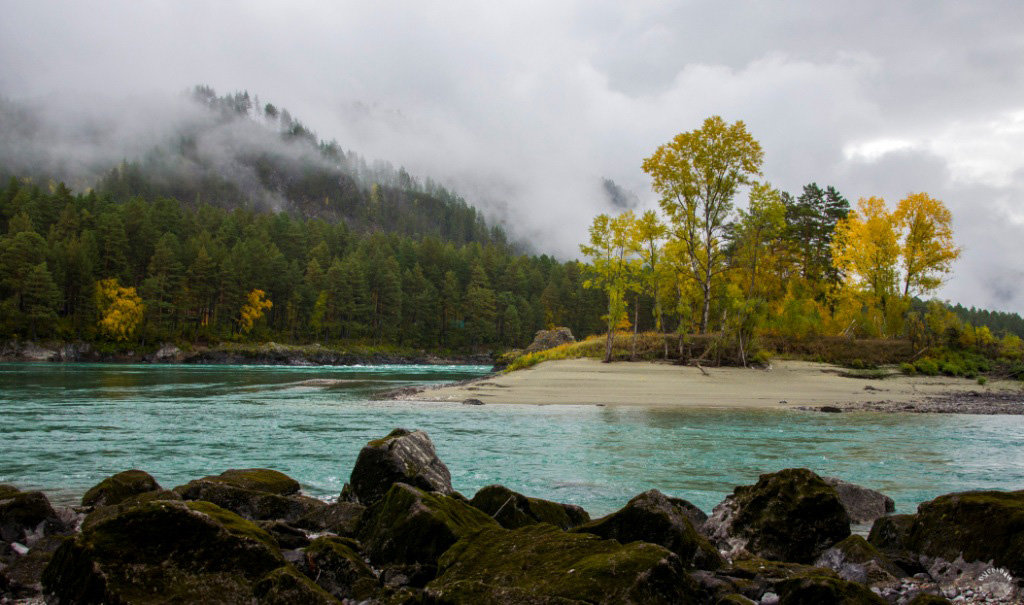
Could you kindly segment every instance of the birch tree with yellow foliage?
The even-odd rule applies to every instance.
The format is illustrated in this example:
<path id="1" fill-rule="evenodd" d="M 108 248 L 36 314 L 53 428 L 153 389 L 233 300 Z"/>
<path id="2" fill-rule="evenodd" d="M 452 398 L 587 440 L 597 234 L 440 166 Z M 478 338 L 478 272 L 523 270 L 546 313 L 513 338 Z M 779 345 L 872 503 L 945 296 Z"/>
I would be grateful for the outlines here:
<path id="1" fill-rule="evenodd" d="M 615 328 L 627 314 L 625 294 L 631 287 L 638 263 L 632 255 L 634 244 L 634 230 L 635 216 L 630 210 L 614 218 L 606 214 L 600 214 L 595 217 L 589 231 L 589 244 L 580 245 L 581 252 L 590 259 L 590 267 L 593 277 L 584 283 L 584 287 L 602 289 L 608 297 L 607 328 L 606 348 L 604 362 L 611 362 Z"/>
<path id="2" fill-rule="evenodd" d="M 133 334 L 142 320 L 145 308 L 134 287 L 122 287 L 116 278 L 108 278 L 96 282 L 95 291 L 95 302 L 100 314 L 99 327 L 101 332 L 108 337 L 116 340 L 125 341 Z"/>
<path id="3" fill-rule="evenodd" d="M 246 301 L 241 308 L 238 322 L 240 331 L 245 334 L 249 333 L 257 321 L 263 317 L 265 311 L 273 307 L 272 301 L 268 300 L 264 291 L 259 289 L 254 289 L 249 292 Z"/>

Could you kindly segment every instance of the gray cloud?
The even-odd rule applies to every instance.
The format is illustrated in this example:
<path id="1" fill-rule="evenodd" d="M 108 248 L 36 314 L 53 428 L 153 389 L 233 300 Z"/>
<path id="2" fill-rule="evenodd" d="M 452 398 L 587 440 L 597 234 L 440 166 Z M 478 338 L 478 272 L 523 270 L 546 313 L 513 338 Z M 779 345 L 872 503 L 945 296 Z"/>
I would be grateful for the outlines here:
<path id="1" fill-rule="evenodd" d="M 525 2 L 497 5 L 470 2 L 412 3 L 184 1 L 79 3 L 17 0 L 7 5 L 0 27 L 0 93 L 19 100 L 60 99 L 71 107 L 84 95 L 149 97 L 206 82 L 221 91 L 247 89 L 286 107 L 321 134 L 367 156 L 383 158 L 449 184 L 543 250 L 573 256 L 593 214 L 610 208 L 600 179 L 607 177 L 654 205 L 640 161 L 676 133 L 696 127 L 709 114 L 744 120 L 766 149 L 765 178 L 792 192 L 811 180 L 835 185 L 850 198 L 879 194 L 894 202 L 910 191 L 927 191 L 950 205 L 965 254 L 955 277 L 939 294 L 969 304 L 1024 311 L 1024 293 L 1004 284 L 1019 279 L 1024 249 L 1024 126 L 1024 37 L 1019 32 L 1024 5 L 1017 1 L 820 3 L 816 2 Z M 158 128 L 162 113 L 125 128 L 125 133 Z"/>

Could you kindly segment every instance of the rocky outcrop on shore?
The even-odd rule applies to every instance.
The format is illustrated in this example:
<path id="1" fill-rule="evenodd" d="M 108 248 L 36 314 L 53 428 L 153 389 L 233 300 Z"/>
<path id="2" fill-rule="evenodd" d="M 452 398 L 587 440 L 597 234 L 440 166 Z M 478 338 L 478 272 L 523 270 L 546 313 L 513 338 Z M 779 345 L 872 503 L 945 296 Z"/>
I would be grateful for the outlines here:
<path id="1" fill-rule="evenodd" d="M 325 365 L 493 365 L 493 357 L 488 354 L 475 354 L 439 356 L 428 352 L 388 353 L 381 352 L 365 353 L 334 349 L 318 345 L 298 346 L 269 343 L 242 345 L 195 346 L 186 351 L 170 343 L 160 344 L 155 350 L 104 352 L 85 342 L 63 343 L 37 343 L 30 341 L 10 341 L 0 344 L 0 361 L 49 362 L 96 362 L 243 365 L 253 364 L 262 365 L 314 366 Z"/>
<path id="2" fill-rule="evenodd" d="M 1024 491 L 952 493 L 922 504 L 915 515 L 889 515 L 884 495 L 798 468 L 762 475 L 755 484 L 738 487 L 708 516 L 687 501 L 651 490 L 635 496 L 620 510 L 594 520 L 580 507 L 526 496 L 502 486 L 487 486 L 469 500 L 453 489 L 449 472 L 424 432 L 398 429 L 363 446 L 343 495 L 332 504 L 304 496 L 297 481 L 271 469 L 233 469 L 166 490 L 141 469 L 111 475 L 88 491 L 74 510 L 53 507 L 44 494 L 0 484 L 0 602 L 97 603 L 352 603 L 409 605 L 642 603 L 747 604 L 1021 603 L 1019 577 L 1024 576 Z M 879 513 L 868 539 L 850 533 L 850 521 Z"/>

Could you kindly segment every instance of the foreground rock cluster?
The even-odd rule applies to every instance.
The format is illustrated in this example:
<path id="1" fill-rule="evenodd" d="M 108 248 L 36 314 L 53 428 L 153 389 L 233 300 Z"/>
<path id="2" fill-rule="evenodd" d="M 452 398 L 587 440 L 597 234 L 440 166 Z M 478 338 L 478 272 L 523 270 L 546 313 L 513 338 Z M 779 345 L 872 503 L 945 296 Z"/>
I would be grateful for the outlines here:
<path id="1" fill-rule="evenodd" d="M 195 603 L 568 604 L 579 603 L 730 604 L 852 604 L 982 602 L 1020 603 L 1014 578 L 1024 577 L 1024 492 L 972 492 L 946 495 L 921 505 L 916 515 L 890 515 L 893 501 L 876 492 L 798 468 L 762 475 L 756 484 L 739 487 L 708 515 L 690 503 L 652 490 L 635 496 L 619 511 L 594 520 L 581 507 L 529 497 L 499 485 L 484 487 L 471 500 L 452 489 L 450 474 L 425 432 L 400 429 L 363 447 L 348 483 L 337 501 L 329 504 L 303 495 L 296 480 L 269 469 L 231 470 L 165 490 L 147 473 L 131 469 L 108 478 L 89 490 L 75 509 L 54 509 L 43 494 L 0 485 L 0 601 L 63 603 Z M 851 534 L 851 520 L 874 523 L 869 538 Z"/>

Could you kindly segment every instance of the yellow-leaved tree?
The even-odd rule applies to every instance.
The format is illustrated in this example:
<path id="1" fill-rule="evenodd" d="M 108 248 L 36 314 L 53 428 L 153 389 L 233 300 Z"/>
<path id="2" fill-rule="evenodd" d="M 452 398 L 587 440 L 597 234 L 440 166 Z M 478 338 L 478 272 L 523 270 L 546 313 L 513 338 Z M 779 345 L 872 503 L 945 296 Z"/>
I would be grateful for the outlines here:
<path id="1" fill-rule="evenodd" d="M 246 301 L 241 308 L 238 322 L 240 331 L 246 334 L 250 332 L 257 321 L 259 321 L 264 315 L 265 311 L 273 307 L 272 301 L 268 300 L 264 291 L 259 289 L 254 289 L 249 292 Z"/>
<path id="2" fill-rule="evenodd" d="M 959 258 L 961 251 L 954 243 L 951 224 L 952 218 L 951 213 L 940 200 L 933 199 L 927 193 L 915 193 L 901 200 L 893 216 L 894 223 L 904 236 L 900 251 L 903 268 L 903 297 L 913 294 L 926 294 L 935 290 L 942 284 L 944 276 L 950 272 L 953 261 Z"/>
<path id="3" fill-rule="evenodd" d="M 879 324 L 884 322 L 891 303 L 896 294 L 900 249 L 893 215 L 889 212 L 883 199 L 879 197 L 860 198 L 856 210 L 851 210 L 848 217 L 837 222 L 832 244 L 833 263 L 843 276 L 848 295 L 858 293 L 865 296 L 868 308 L 877 308 L 882 314 L 873 322 L 881 333 L 885 329 Z M 852 312 L 856 312 L 856 307 L 849 305 L 844 305 Z"/>
<path id="4" fill-rule="evenodd" d="M 127 340 L 135 331 L 142 320 L 145 308 L 134 287 L 127 287 L 121 286 L 116 278 L 109 278 L 96 282 L 95 295 L 96 306 L 100 314 L 98 325 L 102 333 L 111 338 L 123 341 Z"/>
<path id="5" fill-rule="evenodd" d="M 608 298 L 607 332 L 605 362 L 611 361 L 615 330 L 621 320 L 627 316 L 626 293 L 632 286 L 632 281 L 637 273 L 638 261 L 632 256 L 634 235 L 635 216 L 630 210 L 614 218 L 602 213 L 595 217 L 589 231 L 590 235 L 589 244 L 580 246 L 580 251 L 591 260 L 588 269 L 593 277 L 584 282 L 584 287 L 604 290 Z"/>

